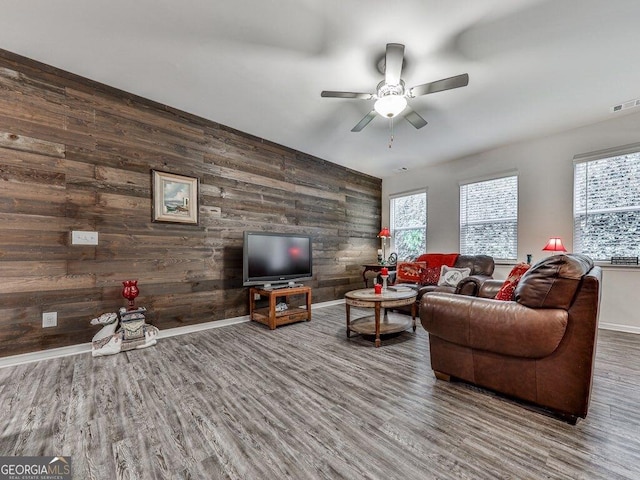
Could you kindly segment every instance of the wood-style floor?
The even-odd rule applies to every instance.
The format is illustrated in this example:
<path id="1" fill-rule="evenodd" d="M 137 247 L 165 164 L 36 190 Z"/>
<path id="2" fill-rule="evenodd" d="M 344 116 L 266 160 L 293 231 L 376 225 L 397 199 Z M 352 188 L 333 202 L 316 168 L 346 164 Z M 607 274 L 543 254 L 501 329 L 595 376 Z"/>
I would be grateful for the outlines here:
<path id="1" fill-rule="evenodd" d="M 640 479 L 640 335 L 600 331 L 596 369 L 590 414 L 575 427 L 490 393 L 462 384 L 437 381 L 430 370 L 427 333 L 419 326 L 416 333 L 405 332 L 374 349 L 372 342 L 359 337 L 345 338 L 344 305 L 314 309 L 312 321 L 285 326 L 273 331 L 258 323 L 248 323 L 160 340 L 156 347 L 96 359 L 87 354 L 0 369 L 0 455 L 70 455 L 77 479 L 382 479 Z"/>

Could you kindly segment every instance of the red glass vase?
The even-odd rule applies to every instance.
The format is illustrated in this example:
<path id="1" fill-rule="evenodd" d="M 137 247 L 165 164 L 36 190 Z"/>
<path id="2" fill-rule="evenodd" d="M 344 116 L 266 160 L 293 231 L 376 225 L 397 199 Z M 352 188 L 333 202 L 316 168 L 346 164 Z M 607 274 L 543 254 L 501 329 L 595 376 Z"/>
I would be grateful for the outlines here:
<path id="1" fill-rule="evenodd" d="M 139 295 L 139 290 L 137 286 L 137 280 L 122 281 L 124 288 L 123 286 L 122 296 L 128 300 L 128 310 L 132 310 L 136 308 L 134 302 L 135 298 Z"/>

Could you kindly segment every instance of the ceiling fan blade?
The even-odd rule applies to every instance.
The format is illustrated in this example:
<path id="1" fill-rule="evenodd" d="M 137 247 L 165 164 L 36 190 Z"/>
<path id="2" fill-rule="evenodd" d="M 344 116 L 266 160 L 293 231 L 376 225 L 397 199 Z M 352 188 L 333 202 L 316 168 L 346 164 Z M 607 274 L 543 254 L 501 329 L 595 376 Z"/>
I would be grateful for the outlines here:
<path id="1" fill-rule="evenodd" d="M 369 93 L 345 92 L 337 91 L 321 91 L 321 97 L 342 98 L 368 99 L 373 98 L 373 95 Z"/>
<path id="2" fill-rule="evenodd" d="M 404 45 L 395 43 L 390 43 L 386 45 L 385 68 L 385 83 L 389 85 L 398 85 L 400 81 L 404 56 Z"/>
<path id="3" fill-rule="evenodd" d="M 416 86 L 410 89 L 408 93 L 409 97 L 414 97 L 438 92 L 451 89 L 467 86 L 469 81 L 469 77 L 466 73 L 460 75 Z"/>
<path id="4" fill-rule="evenodd" d="M 374 110 L 373 110 L 367 114 L 356 126 L 355 125 L 351 131 L 352 132 L 360 132 L 363 128 L 367 126 L 377 114 L 378 113 Z"/>
<path id="5" fill-rule="evenodd" d="M 403 117 L 417 129 L 424 127 L 428 122 L 421 116 L 410 107 L 405 108 L 407 112 Z"/>

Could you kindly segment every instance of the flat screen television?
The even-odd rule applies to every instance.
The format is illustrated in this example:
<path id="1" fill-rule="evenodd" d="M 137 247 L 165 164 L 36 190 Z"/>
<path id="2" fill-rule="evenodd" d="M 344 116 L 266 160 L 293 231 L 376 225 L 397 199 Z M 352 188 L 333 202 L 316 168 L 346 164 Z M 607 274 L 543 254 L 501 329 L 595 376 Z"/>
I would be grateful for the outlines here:
<path id="1" fill-rule="evenodd" d="M 258 285 L 264 286 L 293 283 L 297 281 L 308 280 L 312 278 L 312 239 L 310 235 L 264 232 L 244 232 L 243 259 L 243 286 Z"/>

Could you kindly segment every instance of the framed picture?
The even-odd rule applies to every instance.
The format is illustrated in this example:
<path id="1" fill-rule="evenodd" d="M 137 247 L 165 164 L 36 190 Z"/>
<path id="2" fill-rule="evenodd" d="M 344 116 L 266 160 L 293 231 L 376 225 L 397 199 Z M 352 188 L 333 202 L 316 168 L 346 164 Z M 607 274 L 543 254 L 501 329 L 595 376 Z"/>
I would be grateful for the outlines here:
<path id="1" fill-rule="evenodd" d="M 198 225 L 198 178 L 174 174 L 160 171 L 152 170 L 152 190 L 153 222 L 161 222 L 180 223 Z"/>

